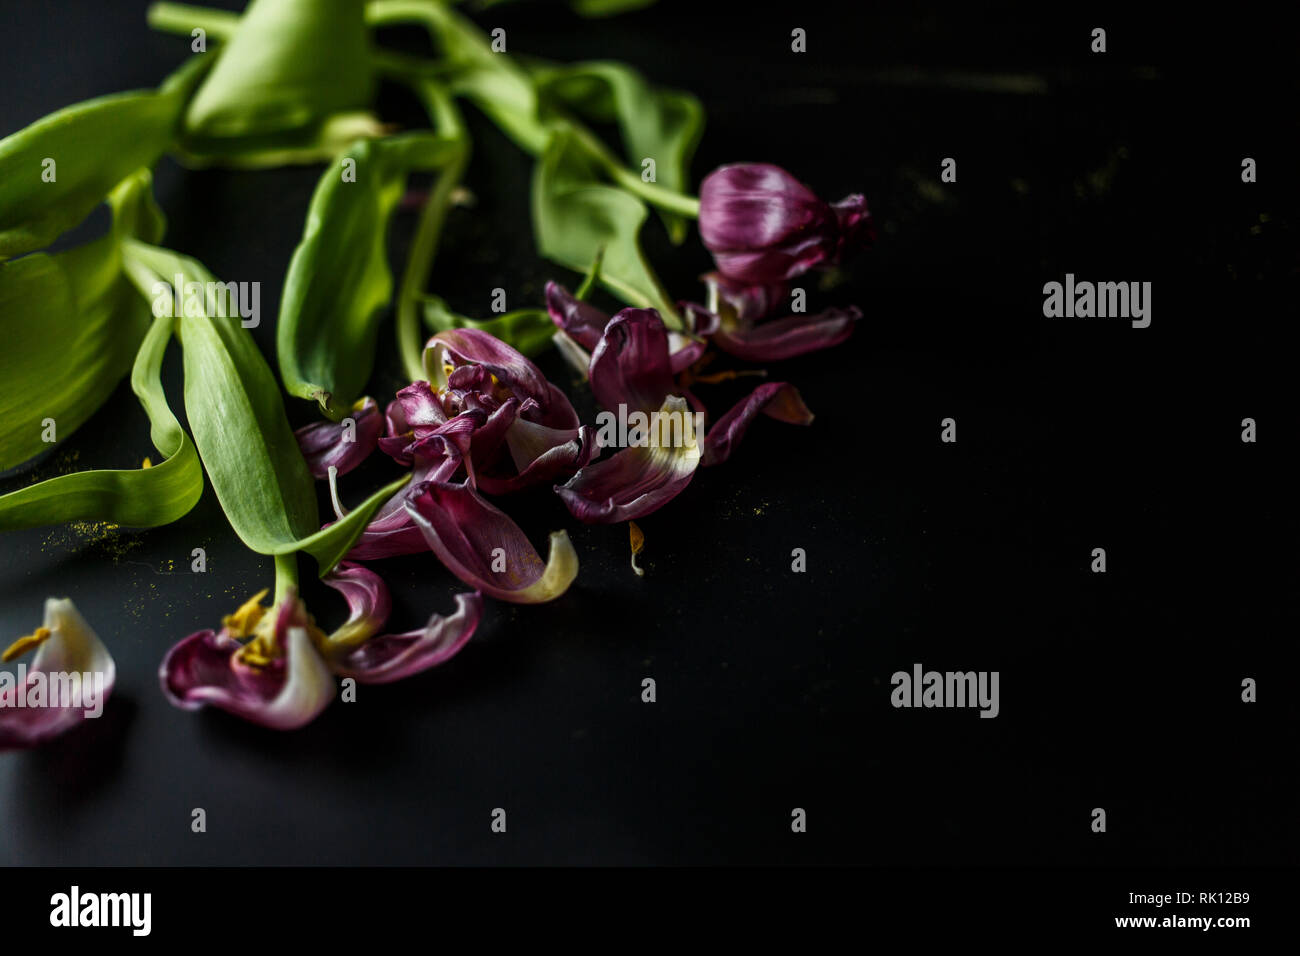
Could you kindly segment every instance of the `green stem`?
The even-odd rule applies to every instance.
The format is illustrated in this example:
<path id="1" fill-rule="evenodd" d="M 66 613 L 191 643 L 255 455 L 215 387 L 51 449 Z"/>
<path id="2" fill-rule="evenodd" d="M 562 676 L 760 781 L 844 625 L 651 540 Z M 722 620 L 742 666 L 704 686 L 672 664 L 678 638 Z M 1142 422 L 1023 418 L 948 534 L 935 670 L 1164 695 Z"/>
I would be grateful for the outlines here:
<path id="1" fill-rule="evenodd" d="M 576 120 L 567 119 L 576 139 L 601 166 L 614 181 L 627 191 L 639 196 L 648 203 L 666 211 L 697 219 L 699 215 L 699 199 L 643 180 L 639 174 L 629 169 L 589 130 Z"/>
<path id="2" fill-rule="evenodd" d="M 278 605 L 291 589 L 297 589 L 298 583 L 297 551 L 286 554 L 274 556 L 276 577 L 273 607 Z"/>
<path id="3" fill-rule="evenodd" d="M 405 373 L 411 381 L 423 380 L 426 376 L 423 365 L 423 346 L 417 300 L 426 287 L 442 230 L 450 205 L 450 199 L 468 164 L 470 149 L 463 122 L 451 98 L 440 85 L 426 78 L 416 78 L 412 84 L 422 97 L 439 134 L 461 145 L 439 175 L 434 189 L 427 200 L 408 256 L 399 291 L 396 312 L 396 335 Z"/>
<path id="4" fill-rule="evenodd" d="M 228 40 L 238 26 L 240 15 L 223 10 L 170 2 L 158 2 L 149 7 L 146 15 L 149 26 L 159 31 L 189 36 L 195 28 L 201 28 L 209 35 L 219 40 Z"/>

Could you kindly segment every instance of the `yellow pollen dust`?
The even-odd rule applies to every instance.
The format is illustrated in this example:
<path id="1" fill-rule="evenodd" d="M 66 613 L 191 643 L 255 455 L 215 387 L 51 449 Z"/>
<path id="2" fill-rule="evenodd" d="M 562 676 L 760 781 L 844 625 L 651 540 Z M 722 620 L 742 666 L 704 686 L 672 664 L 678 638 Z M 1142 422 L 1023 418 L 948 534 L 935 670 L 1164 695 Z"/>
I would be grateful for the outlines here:
<path id="1" fill-rule="evenodd" d="M 32 634 L 18 638 L 0 656 L 0 662 L 8 662 L 22 655 L 31 649 L 43 643 L 52 635 L 52 631 L 44 626 L 40 626 Z"/>
<path id="2" fill-rule="evenodd" d="M 251 635 L 267 610 L 259 603 L 268 593 L 270 589 L 263 589 L 239 607 L 235 613 L 223 617 L 222 622 L 223 626 L 231 636 L 237 639 Z"/>

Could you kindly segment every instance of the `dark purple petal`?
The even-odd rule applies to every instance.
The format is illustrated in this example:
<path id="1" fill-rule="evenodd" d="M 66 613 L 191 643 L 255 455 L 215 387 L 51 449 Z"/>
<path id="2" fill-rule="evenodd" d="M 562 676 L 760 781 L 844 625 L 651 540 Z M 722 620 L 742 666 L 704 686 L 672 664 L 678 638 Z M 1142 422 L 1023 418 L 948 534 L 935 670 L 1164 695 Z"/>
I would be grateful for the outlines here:
<path id="1" fill-rule="evenodd" d="M 853 249 L 871 245 L 876 239 L 874 224 L 864 196 L 860 194 L 854 194 L 830 205 L 837 220 L 839 237 L 835 257 L 836 261 Z"/>
<path id="2" fill-rule="evenodd" d="M 621 311 L 608 323 L 601 340 L 593 352 L 590 370 L 590 384 L 598 403 L 607 410 L 614 411 L 622 404 L 630 410 L 657 410 L 673 389 L 672 369 L 667 331 L 657 311 L 644 309 L 628 308 Z"/>
<path id="3" fill-rule="evenodd" d="M 422 484 L 406 508 L 443 564 L 465 583 L 495 598 L 518 603 L 539 603 L 562 595 L 577 575 L 578 558 L 565 531 L 551 533 L 549 559 L 544 563 L 525 535 L 511 519 L 466 485 L 430 481 Z"/>
<path id="4" fill-rule="evenodd" d="M 702 276 L 709 290 L 710 309 L 721 318 L 723 327 L 747 327 L 771 314 L 790 293 L 788 283 L 749 283 L 736 281 L 716 272 Z"/>
<path id="5" fill-rule="evenodd" d="M 752 421 L 760 412 L 779 421 L 795 424 L 808 425 L 814 417 L 804 404 L 797 390 L 789 383 L 765 383 L 719 418 L 709 430 L 704 442 L 703 464 L 707 466 L 721 463 L 727 459 L 743 437 Z"/>
<path id="6" fill-rule="evenodd" d="M 423 552 L 429 550 L 425 537 L 412 521 L 405 507 L 421 483 L 428 480 L 443 481 L 450 479 L 460 467 L 461 460 L 458 455 L 449 454 L 438 461 L 420 461 L 413 470 L 412 479 L 380 507 L 347 555 L 349 561 L 363 561 Z"/>
<path id="7" fill-rule="evenodd" d="M 573 515 L 585 523 L 609 523 L 634 519 L 653 512 L 680 493 L 689 483 L 701 459 L 700 443 L 685 399 L 672 395 L 663 404 L 659 413 L 682 416 L 682 426 L 673 437 L 677 442 L 651 440 L 651 445 L 626 447 L 609 458 L 587 465 L 567 483 L 554 489 Z M 648 430 L 650 435 L 665 434 L 652 427 Z"/>
<path id="8" fill-rule="evenodd" d="M 783 319 L 761 323 L 753 327 L 715 333 L 712 340 L 720 349 L 736 357 L 750 361 L 771 361 L 785 359 L 840 344 L 852 335 L 855 322 L 861 318 L 862 312 L 854 306 L 847 309 L 832 308 L 815 315 L 793 315 Z"/>
<path id="9" fill-rule="evenodd" d="M 426 670 L 450 659 L 466 644 L 475 631 L 482 615 L 483 599 L 478 592 L 456 594 L 456 610 L 450 616 L 432 615 L 424 628 L 400 634 L 383 635 L 369 639 L 335 661 L 334 670 L 339 676 L 352 677 L 362 683 L 378 684 L 392 682 Z"/>
<path id="10" fill-rule="evenodd" d="M 548 312 L 554 323 L 570 337 L 588 351 L 593 350 L 599 342 L 604 329 L 610 318 L 606 313 L 587 303 L 577 299 L 564 288 L 550 280 L 544 288 Z"/>
<path id="11" fill-rule="evenodd" d="M 223 632 L 204 630 L 187 637 L 172 648 L 161 663 L 160 678 L 163 692 L 173 705 L 191 711 L 210 705 L 271 729 L 292 730 L 313 720 L 330 702 L 336 690 L 332 675 L 303 627 L 294 625 L 283 634 L 283 655 L 264 667 L 253 667 L 242 662 L 237 655 L 243 645 Z"/>
<path id="12" fill-rule="evenodd" d="M 447 386 L 450 373 L 446 366 L 451 366 L 452 370 L 462 365 L 479 365 L 486 369 L 519 398 L 532 397 L 545 407 L 550 394 L 550 386 L 538 368 L 527 358 L 510 346 L 488 333 L 478 329 L 453 329 L 439 333 L 429 340 L 425 347 L 424 363 L 429 382 L 435 390 Z"/>
<path id="13" fill-rule="evenodd" d="M 508 494 L 534 485 L 567 479 L 589 462 L 598 449 L 595 432 L 587 426 L 569 430 L 552 429 L 519 418 L 510 428 L 507 437 L 509 450 L 517 473 L 511 476 L 492 475 L 483 470 L 476 471 L 476 487 L 489 494 Z"/>
<path id="14" fill-rule="evenodd" d="M 69 599 L 48 599 L 45 605 L 43 626 L 50 633 L 38 647 L 30 665 L 19 665 L 25 672 L 21 688 L 16 675 L 4 674 L 8 681 L 0 680 L 0 751 L 31 747 L 61 734 L 78 725 L 89 716 L 98 717 L 115 684 L 116 668 L 112 656 Z M 75 699 L 66 699 L 63 679 L 54 680 L 54 675 L 78 675 L 78 688 L 66 687 Z"/>
<path id="15" fill-rule="evenodd" d="M 699 225 L 702 241 L 712 251 L 758 249 L 780 245 L 792 237 L 820 230 L 833 220 L 827 205 L 805 186 L 783 169 L 771 164 L 727 164 L 710 173 L 701 183 Z"/>
<path id="16" fill-rule="evenodd" d="M 773 283 L 791 279 L 827 261 L 836 250 L 838 224 L 829 206 L 787 172 L 771 164 L 736 164 L 718 168 L 701 183 L 699 225 L 703 243 L 712 252 L 719 271 L 730 278 L 750 283 Z"/>
<path id="17" fill-rule="evenodd" d="M 356 404 L 350 415 L 340 422 L 323 421 L 304 426 L 294 432 L 313 477 L 327 478 L 330 466 L 336 467 L 339 475 L 347 474 L 361 463 L 376 448 L 384 423 L 378 405 L 373 399 L 367 397 Z"/>

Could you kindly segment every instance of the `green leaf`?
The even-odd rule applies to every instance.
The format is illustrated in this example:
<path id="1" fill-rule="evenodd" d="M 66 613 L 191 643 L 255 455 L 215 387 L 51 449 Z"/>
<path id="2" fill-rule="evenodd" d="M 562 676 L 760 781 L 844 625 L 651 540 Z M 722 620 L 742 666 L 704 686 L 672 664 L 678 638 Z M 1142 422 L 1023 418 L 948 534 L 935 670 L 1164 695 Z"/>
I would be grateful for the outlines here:
<path id="1" fill-rule="evenodd" d="M 285 283 L 277 329 L 277 350 L 281 377 L 289 394 L 319 402 L 325 414 L 336 420 L 345 415 L 368 381 L 373 365 L 378 322 L 391 298 L 394 284 L 387 253 L 386 233 L 390 215 L 402 196 L 410 172 L 435 169 L 460 149 L 460 144 L 429 133 L 415 133 L 358 143 L 324 171 L 311 201 L 302 238 L 292 258 Z"/>
<path id="2" fill-rule="evenodd" d="M 202 57 L 194 57 L 156 90 L 114 94 L 66 107 L 0 141 L 0 259 L 46 247 L 64 232 L 82 221 L 117 184 L 141 167 L 151 167 L 172 144 L 188 96 L 209 63 Z"/>
<path id="3" fill-rule="evenodd" d="M 364 20 L 364 0 L 252 0 L 233 35 L 220 51 L 218 62 L 196 93 L 185 116 L 186 149 L 193 153 L 239 151 L 242 141 L 250 150 L 268 150 L 279 136 L 298 146 L 332 115 L 360 111 L 370 103 L 375 83 L 368 32 Z"/>
<path id="4" fill-rule="evenodd" d="M 537 244 L 543 255 L 578 272 L 585 272 L 598 255 L 602 256 L 599 279 L 607 289 L 631 306 L 658 309 L 668 325 L 680 328 L 680 321 L 661 285 L 641 252 L 638 233 L 648 213 L 643 201 L 618 188 L 598 183 L 598 174 L 586 152 L 567 129 L 558 128 L 535 168 L 532 193 L 534 230 Z"/>
<path id="5" fill-rule="evenodd" d="M 0 471 L 12 468 L 48 449 L 43 421 L 53 418 L 57 440 L 70 436 L 99 408 L 130 369 L 138 347 L 150 323 L 150 313 L 123 274 L 120 241 L 133 235 L 155 240 L 161 236 L 162 221 L 150 191 L 151 175 L 146 169 L 123 181 L 108 199 L 114 215 L 112 232 L 95 241 L 54 255 L 36 253 L 0 264 L 0 314 L 3 318 L 6 340 L 0 359 Z"/>
<path id="6" fill-rule="evenodd" d="M 109 521 L 130 527 L 150 527 L 170 523 L 186 514 L 202 496 L 203 477 L 196 449 L 169 408 L 161 385 L 160 368 L 172 330 L 171 320 L 160 319 L 153 322 L 137 354 L 132 373 L 132 387 L 150 420 L 152 443 L 167 460 L 150 468 L 122 470 L 93 470 L 55 477 L 0 497 L 0 530 L 11 530 L 78 520 Z"/>
<path id="7" fill-rule="evenodd" d="M 589 18 L 605 18 L 645 8 L 653 5 L 657 0 L 570 0 L 570 7 L 579 15 Z"/>
<path id="8" fill-rule="evenodd" d="M 183 287 L 183 313 L 176 320 L 183 352 L 185 409 L 201 460 L 224 511 L 237 535 L 253 550 L 265 554 L 284 553 L 320 529 L 314 484 L 285 415 L 277 382 L 247 329 L 242 327 L 238 316 L 226 317 L 227 305 L 213 276 L 197 261 L 157 247 L 129 240 L 125 244 L 126 255 L 137 269 L 132 275 L 142 293 L 170 303 L 170 291 L 159 297 L 157 283 Z"/>
<path id="9" fill-rule="evenodd" d="M 564 67 L 539 69 L 535 74 L 542 105 L 570 110 L 589 120 L 602 123 L 617 122 L 621 134 L 626 158 L 633 170 L 642 171 L 644 159 L 654 159 L 656 183 L 668 189 L 683 193 L 689 185 L 689 164 L 703 132 L 704 111 L 698 99 L 680 91 L 652 88 L 636 70 L 614 61 L 591 61 Z M 674 244 L 680 244 L 687 234 L 688 224 L 684 218 L 671 212 L 661 212 Z"/>
<path id="10" fill-rule="evenodd" d="M 284 554 L 300 549 L 311 555 L 317 560 L 319 576 L 323 577 L 336 566 L 353 546 L 376 511 L 412 478 L 409 472 L 374 493 L 361 505 L 351 511 L 342 519 L 306 538 L 283 547 L 275 553 Z"/>
<path id="11" fill-rule="evenodd" d="M 515 310 L 487 320 L 476 320 L 452 311 L 441 297 L 426 294 L 421 300 L 425 322 L 434 333 L 457 328 L 472 328 L 487 332 L 502 340 L 527 356 L 535 356 L 551 346 L 556 328 L 545 309 L 529 308 Z"/>

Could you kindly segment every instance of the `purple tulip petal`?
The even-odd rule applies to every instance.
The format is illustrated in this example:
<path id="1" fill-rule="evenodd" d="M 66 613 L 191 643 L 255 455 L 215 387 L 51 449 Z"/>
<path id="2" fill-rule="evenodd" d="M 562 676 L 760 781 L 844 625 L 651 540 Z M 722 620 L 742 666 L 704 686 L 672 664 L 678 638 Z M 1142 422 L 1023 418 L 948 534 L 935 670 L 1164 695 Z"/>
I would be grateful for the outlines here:
<path id="1" fill-rule="evenodd" d="M 34 746 L 63 733 L 90 717 L 98 717 L 115 684 L 116 668 L 112 656 L 69 599 L 48 599 L 45 604 L 43 627 L 49 633 L 40 644 L 29 667 L 20 663 L 19 678 L 11 674 L 0 675 L 0 751 Z M 76 687 L 68 684 L 76 674 Z"/>
<path id="2" fill-rule="evenodd" d="M 740 442 L 752 421 L 760 412 L 779 421 L 804 425 L 811 424 L 813 417 L 796 389 L 788 383 L 765 383 L 719 418 L 709 430 L 704 442 L 703 465 L 708 466 L 724 462 Z"/>
<path id="3" fill-rule="evenodd" d="M 350 561 L 365 561 L 428 551 L 429 547 L 422 533 L 413 523 L 405 507 L 423 481 L 445 481 L 450 479 L 460 467 L 461 458 L 449 454 L 439 461 L 420 461 L 413 470 L 412 479 L 379 508 L 346 557 Z"/>
<path id="4" fill-rule="evenodd" d="M 701 459 L 700 443 L 685 399 L 670 395 L 659 410 L 661 414 L 681 415 L 682 428 L 676 433 L 677 445 L 667 440 L 658 441 L 652 436 L 665 434 L 650 427 L 651 444 L 624 448 L 609 458 L 587 465 L 568 482 L 554 489 L 575 517 L 586 523 L 609 523 L 634 519 L 653 512 L 680 493 L 689 483 Z"/>
<path id="5" fill-rule="evenodd" d="M 545 407 L 550 395 L 550 385 L 537 367 L 519 352 L 490 334 L 478 329 L 453 329 L 438 333 L 426 343 L 424 358 L 425 369 L 430 385 L 436 390 L 446 386 L 452 370 L 464 365 L 481 365 L 520 398 L 532 397 Z"/>
<path id="6" fill-rule="evenodd" d="M 454 656 L 471 638 L 481 618 L 483 607 L 483 597 L 476 591 L 456 595 L 456 610 L 448 616 L 433 614 L 424 628 L 400 634 L 384 635 L 367 640 L 336 661 L 333 671 L 340 676 L 354 678 L 361 683 L 378 684 L 391 682 L 413 675 L 442 663 Z"/>
<path id="7" fill-rule="evenodd" d="M 328 636 L 329 647 L 352 647 L 372 637 L 386 622 L 391 611 L 391 597 L 387 585 L 379 575 L 364 566 L 344 560 L 323 578 L 323 582 L 341 593 L 349 606 L 349 619 Z"/>
<path id="8" fill-rule="evenodd" d="M 737 164 L 720 167 L 701 182 L 699 224 L 702 241 L 713 254 L 719 272 L 735 280 L 751 283 L 772 283 L 791 279 L 827 261 L 836 250 L 838 226 L 830 207 L 786 171 L 769 164 Z"/>
<path id="9" fill-rule="evenodd" d="M 815 315 L 795 315 L 782 319 L 760 323 L 752 328 L 716 332 L 712 340 L 721 350 L 744 360 L 760 362 L 786 359 L 839 344 L 851 336 L 855 322 L 861 318 L 862 312 L 854 306 L 847 309 L 832 308 Z"/>
<path id="10" fill-rule="evenodd" d="M 653 310 L 628 308 L 621 311 L 610 321 L 593 353 L 590 371 L 590 384 L 598 403 L 607 410 L 614 411 L 622 404 L 630 410 L 650 411 L 660 407 L 673 388 L 672 370 L 667 331 L 659 315 Z"/>
<path id="11" fill-rule="evenodd" d="M 539 603 L 562 595 L 577 575 L 578 558 L 565 531 L 551 534 L 549 557 L 545 564 L 516 523 L 467 485 L 431 481 L 423 483 L 407 509 L 441 562 L 464 582 L 494 598 L 519 603 Z"/>
<path id="12" fill-rule="evenodd" d="M 606 313 L 587 303 L 577 299 L 565 288 L 550 280 L 544 288 L 548 312 L 554 323 L 572 339 L 589 352 L 596 347 L 610 318 Z"/>
<path id="13" fill-rule="evenodd" d="M 367 397 L 356 404 L 350 416 L 340 422 L 322 421 L 305 426 L 295 431 L 300 448 L 313 476 L 317 478 L 327 477 L 330 466 L 336 467 L 339 475 L 346 474 L 362 463 L 377 446 L 384 423 L 377 402 Z"/>
<path id="14" fill-rule="evenodd" d="M 726 321 L 719 323 L 724 326 L 746 328 L 773 313 L 779 304 L 789 296 L 789 285 L 785 283 L 748 283 L 736 281 L 718 272 L 702 276 L 708 288 L 709 309 L 717 318 L 725 315 Z"/>
<path id="15" fill-rule="evenodd" d="M 792 235 L 823 228 L 831 217 L 827 205 L 814 193 L 785 170 L 774 165 L 761 163 L 745 164 L 724 165 L 705 177 L 700 186 L 700 233 L 704 244 L 712 251 L 768 247 L 782 243 Z"/>
<path id="16" fill-rule="evenodd" d="M 568 430 L 552 429 L 519 418 L 510 428 L 507 436 L 509 449 L 517 471 L 516 475 L 505 477 L 489 474 L 480 469 L 476 474 L 476 486 L 486 493 L 495 495 L 511 493 L 534 485 L 567 479 L 587 464 L 598 450 L 595 431 L 586 426 Z"/>
<path id="17" fill-rule="evenodd" d="M 860 194 L 854 194 L 830 205 L 837 220 L 839 239 L 835 257 L 836 261 L 853 248 L 872 245 L 876 238 L 874 224 L 864 196 Z"/>
<path id="18" fill-rule="evenodd" d="M 241 661 L 238 655 L 242 645 L 222 631 L 203 630 L 177 643 L 164 658 L 160 671 L 161 687 L 171 704 L 192 711 L 210 705 L 271 729 L 292 730 L 311 722 L 330 702 L 335 694 L 334 678 L 300 622 L 282 630 L 283 655 L 265 666 L 253 667 Z"/>

